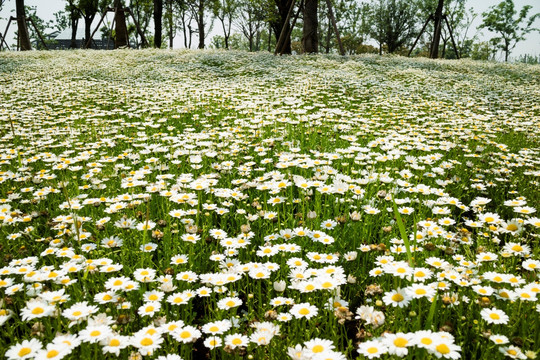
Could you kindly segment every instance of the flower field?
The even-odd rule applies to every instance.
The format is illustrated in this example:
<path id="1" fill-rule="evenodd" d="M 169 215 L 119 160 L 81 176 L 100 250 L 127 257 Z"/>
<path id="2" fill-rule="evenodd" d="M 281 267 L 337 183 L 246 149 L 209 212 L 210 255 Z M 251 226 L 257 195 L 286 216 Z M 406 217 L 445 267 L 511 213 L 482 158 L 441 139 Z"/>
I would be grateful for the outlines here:
<path id="1" fill-rule="evenodd" d="M 535 359 L 540 345 L 540 66 L 382 57 L 293 56 L 207 51 L 122 50 L 9 53 L 0 53 L 0 359 L 313 359 Z"/>

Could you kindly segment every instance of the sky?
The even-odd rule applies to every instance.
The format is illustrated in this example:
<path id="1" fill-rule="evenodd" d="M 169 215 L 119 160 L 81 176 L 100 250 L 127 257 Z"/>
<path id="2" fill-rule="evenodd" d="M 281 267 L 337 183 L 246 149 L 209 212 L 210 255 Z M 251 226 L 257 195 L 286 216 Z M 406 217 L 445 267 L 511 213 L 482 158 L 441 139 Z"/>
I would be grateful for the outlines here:
<path id="1" fill-rule="evenodd" d="M 487 10 L 491 5 L 492 7 L 503 0 L 467 0 L 466 7 L 473 8 L 475 12 L 479 14 L 473 23 L 469 31 L 469 38 L 477 33 L 480 40 L 487 40 L 496 35 L 484 29 L 480 31 L 476 29 L 482 23 L 482 18 L 481 13 Z M 37 15 L 46 20 L 54 20 L 54 13 L 64 9 L 66 2 L 65 0 L 26 0 L 25 4 L 29 6 L 35 6 L 37 10 Z M 536 56 L 540 56 L 540 32 L 528 33 L 526 40 L 519 42 L 510 56 L 514 58 L 524 54 L 528 54 Z M 3 35 L 7 24 L 6 18 L 14 15 L 15 0 L 5 0 L 4 6 L 0 13 L 0 31 Z M 525 5 L 529 5 L 534 6 L 528 14 L 540 13 L 540 0 L 514 0 L 515 6 L 518 11 Z M 13 22 L 6 37 L 9 44 L 14 43 L 14 35 L 13 31 L 15 27 Z M 214 26 L 214 29 L 208 38 L 207 43 L 210 43 L 210 38 L 214 35 L 220 34 L 219 30 L 221 26 Z M 180 38 L 182 34 L 180 33 L 175 37 L 174 48 L 181 48 Z M 540 28 L 540 19 L 536 20 L 535 27 Z M 197 42 L 194 37 L 193 46 L 196 46 Z M 94 26 L 100 20 L 96 18 Z M 499 55 L 499 59 L 503 58 Z"/>

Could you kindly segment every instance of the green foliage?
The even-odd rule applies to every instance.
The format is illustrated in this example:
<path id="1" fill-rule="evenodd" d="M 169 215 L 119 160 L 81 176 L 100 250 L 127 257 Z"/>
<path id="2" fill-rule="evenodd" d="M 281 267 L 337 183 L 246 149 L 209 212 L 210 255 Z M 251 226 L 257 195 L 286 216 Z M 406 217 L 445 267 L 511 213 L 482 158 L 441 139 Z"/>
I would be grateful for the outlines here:
<path id="1" fill-rule="evenodd" d="M 401 47 L 408 43 L 412 38 L 416 32 L 415 27 L 417 23 L 416 12 L 416 8 L 413 3 L 405 0 L 378 0 L 371 9 L 370 22 L 372 25 L 370 32 L 371 37 L 381 45 L 386 45 L 389 53 L 393 53 Z"/>
<path id="2" fill-rule="evenodd" d="M 235 33 L 230 36 L 228 40 L 229 44 L 229 50 L 249 50 L 249 44 L 241 34 Z M 215 49 L 225 49 L 225 42 L 224 37 L 220 35 L 216 35 L 211 39 L 210 48 Z"/>
<path id="3" fill-rule="evenodd" d="M 59 31 L 62 31 L 70 27 L 70 21 L 69 14 L 66 10 L 62 10 L 53 14 L 55 18 L 55 19 L 50 25 L 55 29 Z"/>
<path id="4" fill-rule="evenodd" d="M 539 55 L 523 54 L 525 55 L 520 55 L 516 61 L 520 63 L 531 64 L 540 64 L 540 55 Z"/>
<path id="5" fill-rule="evenodd" d="M 527 18 L 528 13 L 532 7 L 531 5 L 526 5 L 517 13 L 513 0 L 505 0 L 495 6 L 491 6 L 489 11 L 483 13 L 483 22 L 480 27 L 500 35 L 492 39 L 498 49 L 502 50 L 505 55 L 505 61 L 507 61 L 511 52 L 515 47 L 517 43 L 525 39 L 525 36 L 532 31 L 538 31 L 540 30 L 531 26 L 540 15 L 540 13 L 535 14 Z"/>
<path id="6" fill-rule="evenodd" d="M 30 37 L 31 42 L 36 44 L 37 49 L 43 49 L 45 48 L 38 34 L 38 31 L 45 40 L 45 33 L 47 29 L 52 27 L 54 21 L 51 20 L 47 21 L 44 20 L 38 16 L 36 10 L 36 6 L 25 6 L 26 12 L 27 17 L 31 18 L 32 21 L 27 24 L 28 30 Z M 52 41 L 48 42 L 52 44 Z"/>
<path id="7" fill-rule="evenodd" d="M 490 60 L 494 60 L 497 50 L 494 46 L 492 42 L 488 41 L 483 41 L 481 42 L 475 42 L 471 44 L 470 52 L 469 55 L 471 59 L 476 60 L 483 60 L 485 61 Z"/>

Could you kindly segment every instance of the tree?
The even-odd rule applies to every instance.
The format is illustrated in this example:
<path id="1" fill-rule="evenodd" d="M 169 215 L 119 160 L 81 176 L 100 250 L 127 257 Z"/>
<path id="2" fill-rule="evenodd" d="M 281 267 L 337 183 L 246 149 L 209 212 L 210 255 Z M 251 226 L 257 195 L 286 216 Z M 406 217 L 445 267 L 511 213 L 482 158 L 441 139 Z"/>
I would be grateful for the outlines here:
<path id="1" fill-rule="evenodd" d="M 36 8 L 35 6 L 25 6 L 25 12 L 28 20 L 29 18 L 32 26 L 28 27 L 29 34 L 30 40 L 36 44 L 36 49 L 45 49 L 55 41 L 53 40 L 49 41 L 43 38 L 42 36 L 48 28 L 53 28 L 53 20 L 46 21 L 41 18 L 37 15 Z"/>
<path id="2" fill-rule="evenodd" d="M 441 35 L 441 31 L 443 18 L 443 14 L 444 0 L 438 0 L 438 4 L 434 13 L 434 32 L 432 44 L 430 52 L 430 57 L 436 59 L 438 58 L 439 46 Z"/>
<path id="3" fill-rule="evenodd" d="M 16 0 L 16 13 L 18 28 L 18 35 L 20 50 L 23 51 L 31 50 L 31 46 L 29 34 L 27 24 L 26 17 L 26 13 L 25 9 L 24 0 Z"/>
<path id="4" fill-rule="evenodd" d="M 164 16 L 167 28 L 167 36 L 169 39 L 169 48 L 173 49 L 173 41 L 176 34 L 176 30 L 177 28 L 174 19 L 175 14 L 174 11 L 174 0 L 165 0 L 166 10 L 165 16 Z"/>
<path id="5" fill-rule="evenodd" d="M 472 45 L 477 39 L 478 35 L 476 34 L 471 38 L 468 37 L 469 30 L 474 20 L 479 14 L 475 13 L 472 7 L 468 10 L 464 10 L 462 19 L 458 22 L 454 23 L 453 28 L 456 32 L 456 40 L 460 54 L 460 57 L 464 58 L 466 57 L 470 57 L 470 53 L 472 49 Z M 453 24 L 451 17 L 450 20 L 451 24 Z M 443 54 L 444 57 L 444 51 Z"/>
<path id="6" fill-rule="evenodd" d="M 290 30 L 290 21 L 288 18 L 289 9 L 293 0 L 273 0 L 275 4 L 275 12 L 270 20 L 275 36 L 277 42 L 279 38 L 282 31 L 285 31 L 285 34 L 288 34 Z M 291 36 L 286 36 L 282 45 L 282 54 L 292 54 L 291 41 Z"/>
<path id="7" fill-rule="evenodd" d="M 184 39 L 184 47 L 191 48 L 192 38 L 193 34 L 197 31 L 191 26 L 194 14 L 191 10 L 190 12 L 190 7 L 187 0 L 174 0 L 174 3 L 178 13 L 179 13 L 179 19 L 182 27 L 182 31 Z"/>
<path id="8" fill-rule="evenodd" d="M 457 58 L 456 51 L 447 52 L 448 43 L 451 39 L 450 29 L 452 29 L 452 33 L 458 49 L 463 45 L 467 35 L 468 30 L 474 18 L 474 14 L 471 9 L 469 14 L 465 8 L 466 0 L 418 0 L 415 4 L 418 10 L 417 13 L 418 17 L 424 21 L 427 19 L 434 20 L 433 22 L 429 21 L 426 24 L 426 34 L 429 34 L 427 44 L 429 56 L 433 58 L 439 57 L 439 51 L 442 57 Z M 461 38 L 457 36 L 463 31 Z"/>
<path id="9" fill-rule="evenodd" d="M 114 8 L 116 9 L 115 18 L 115 39 L 114 37 L 115 43 L 115 48 L 125 47 L 129 45 L 128 32 L 126 23 L 126 19 L 124 9 L 125 8 L 122 0 L 114 0 Z"/>
<path id="10" fill-rule="evenodd" d="M 445 4 L 444 14 L 447 22 L 452 30 L 455 42 L 459 52 L 459 57 L 462 57 L 462 49 L 464 42 L 467 38 L 467 33 L 476 15 L 471 7 L 468 12 L 465 6 L 466 0 L 448 0 Z M 442 27 L 441 38 L 442 43 L 441 56 L 443 58 L 457 58 L 458 54 L 453 51 L 453 47 L 448 45 L 449 40 L 451 40 L 448 27 L 444 26 Z"/>
<path id="11" fill-rule="evenodd" d="M 527 16 L 532 6 L 528 5 L 523 7 L 515 19 L 516 11 L 513 0 L 505 0 L 497 5 L 489 8 L 489 11 L 483 13 L 483 22 L 479 28 L 486 28 L 490 31 L 501 35 L 492 39 L 498 49 L 502 50 L 505 55 L 505 62 L 507 62 L 510 54 L 519 41 L 524 40 L 526 35 L 533 31 L 540 31 L 532 26 L 533 22 L 540 16 L 540 12 L 527 18 Z"/>
<path id="12" fill-rule="evenodd" d="M 302 45 L 304 53 L 318 53 L 318 44 L 319 40 L 318 33 L 318 0 L 305 0 L 304 4 L 303 15 L 303 30 Z"/>
<path id="13" fill-rule="evenodd" d="M 153 14 L 153 0 L 131 0 L 130 7 L 135 18 L 140 27 L 142 32 L 147 36 L 148 34 L 148 28 L 150 24 Z M 139 42 L 139 34 L 135 31 L 136 40 L 138 46 Z"/>
<path id="14" fill-rule="evenodd" d="M 370 33 L 370 7 L 368 3 L 360 3 L 356 1 L 341 0 L 335 2 L 335 14 L 338 21 L 338 29 L 340 33 L 344 49 L 347 54 L 356 54 L 371 51 L 372 47 L 368 46 L 364 44 Z M 330 34 L 332 30 L 332 24 L 329 22 L 326 24 Z M 327 43 L 331 39 L 327 37 Z"/>
<path id="15" fill-rule="evenodd" d="M 236 25 L 248 42 L 248 47 L 249 51 L 259 50 L 259 45 L 257 40 L 260 39 L 260 35 L 266 15 L 264 4 L 259 0 L 245 0 L 241 1 L 236 22 Z"/>
<path id="16" fill-rule="evenodd" d="M 161 48 L 162 40 L 162 28 L 163 6 L 163 0 L 154 0 L 154 28 L 155 32 L 154 37 L 154 47 L 159 48 Z"/>
<path id="17" fill-rule="evenodd" d="M 209 32 L 210 33 L 213 26 L 213 19 L 210 19 L 210 23 L 209 28 L 206 28 L 207 24 L 205 13 L 213 8 L 213 0 L 186 0 L 188 6 L 197 25 L 197 29 L 199 40 L 198 49 L 205 49 L 205 40 Z"/>
<path id="18" fill-rule="evenodd" d="M 99 10 L 99 0 L 78 0 L 78 2 L 76 5 L 78 11 L 84 19 L 85 25 L 85 34 L 84 38 L 86 43 L 90 38 L 92 32 L 91 27 L 93 21 L 96 15 Z M 88 45 L 91 47 L 91 44 Z"/>
<path id="19" fill-rule="evenodd" d="M 372 8 L 370 18 L 372 26 L 370 33 L 372 38 L 379 43 L 379 52 L 381 55 L 383 45 L 387 45 L 387 51 L 391 54 L 408 42 L 412 37 L 415 31 L 416 17 L 416 8 L 409 0 L 379 0 Z"/>
<path id="20" fill-rule="evenodd" d="M 213 12 L 214 16 L 218 19 L 222 25 L 224 36 L 224 44 L 226 49 L 229 49 L 229 39 L 231 35 L 232 24 L 235 17 L 240 6 L 240 2 L 236 0 L 220 0 L 214 2 Z"/>
<path id="21" fill-rule="evenodd" d="M 470 51 L 470 58 L 474 60 L 483 60 L 485 61 L 490 60 L 494 60 L 497 50 L 493 43 L 490 41 L 485 41 L 481 42 L 475 42 L 470 45 L 471 50 Z"/>
<path id="22" fill-rule="evenodd" d="M 77 5 L 75 0 L 68 0 L 65 9 L 65 13 L 67 13 L 67 17 L 69 20 L 71 31 L 70 49 L 73 49 L 77 47 L 76 40 L 78 24 L 79 20 L 82 15 Z M 62 20 L 63 14 L 55 14 L 57 25 L 65 21 Z M 62 29 L 58 28 L 58 30 L 62 30 L 68 27 L 67 26 Z M 64 27 L 64 24 L 61 24 L 60 27 Z"/>

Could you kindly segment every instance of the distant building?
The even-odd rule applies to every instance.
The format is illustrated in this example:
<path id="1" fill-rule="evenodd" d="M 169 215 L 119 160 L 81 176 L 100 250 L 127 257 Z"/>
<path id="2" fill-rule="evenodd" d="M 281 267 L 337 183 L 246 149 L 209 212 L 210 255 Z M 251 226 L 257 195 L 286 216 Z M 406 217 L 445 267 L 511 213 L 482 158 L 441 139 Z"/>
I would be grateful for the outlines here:
<path id="1" fill-rule="evenodd" d="M 48 44 L 49 49 L 54 49 L 59 50 L 66 49 L 70 49 L 72 30 L 70 27 L 60 32 L 54 32 L 50 34 L 45 37 Z M 90 48 L 97 49 L 114 49 L 114 40 L 111 38 L 107 39 L 106 37 L 100 39 L 96 37 L 102 35 L 100 30 L 94 35 Z M 77 30 L 75 42 L 76 44 L 76 48 L 83 48 L 86 43 L 84 36 L 85 31 L 83 27 L 79 27 Z"/>

